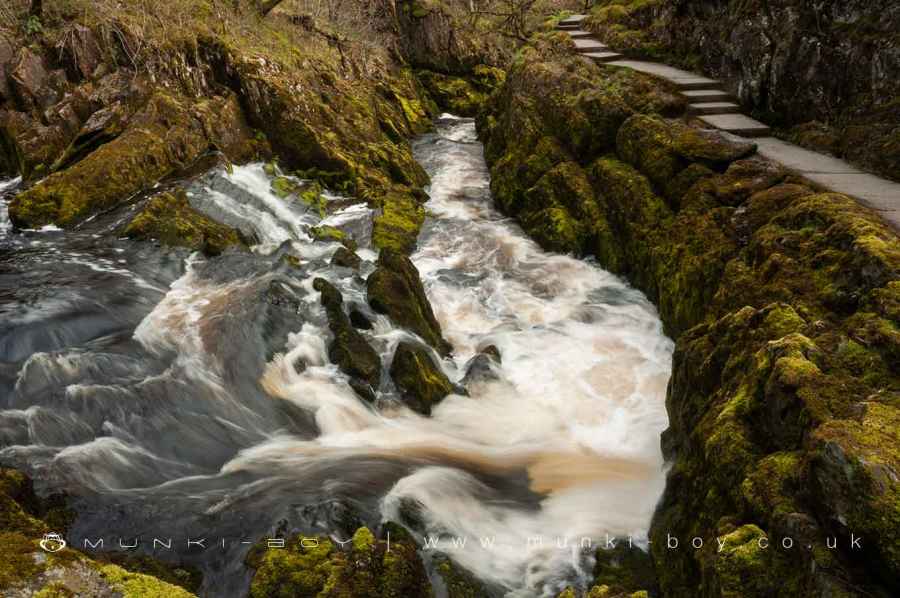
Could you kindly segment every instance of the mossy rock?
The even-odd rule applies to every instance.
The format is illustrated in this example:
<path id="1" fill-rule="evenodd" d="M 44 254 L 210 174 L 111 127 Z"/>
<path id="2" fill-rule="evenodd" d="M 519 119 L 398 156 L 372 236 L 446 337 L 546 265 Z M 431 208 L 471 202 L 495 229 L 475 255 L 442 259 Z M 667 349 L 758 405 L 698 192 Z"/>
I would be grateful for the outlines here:
<path id="1" fill-rule="evenodd" d="M 234 98 L 206 100 L 199 103 L 159 91 L 132 120 L 124 132 L 115 139 L 103 145 L 69 168 L 53 174 L 14 198 L 9 207 L 10 217 L 18 227 L 38 227 L 49 224 L 70 226 L 95 213 L 115 206 L 137 193 L 149 189 L 164 177 L 191 165 L 213 146 L 222 148 L 233 162 L 245 159 L 252 153 L 251 135 Z"/>
<path id="2" fill-rule="evenodd" d="M 286 539 L 284 548 L 266 548 L 262 544 L 255 547 L 248 556 L 248 565 L 256 570 L 250 586 L 250 598 L 293 597 L 297 596 L 381 598 L 390 597 L 431 598 L 433 594 L 423 566 L 417 555 L 415 543 L 407 536 L 391 535 L 390 551 L 386 541 L 377 539 L 368 528 L 359 528 L 343 550 L 327 538 L 303 538 L 296 536 Z"/>
<path id="3" fill-rule="evenodd" d="M 430 415 L 432 408 L 447 396 L 455 391 L 454 386 L 434 361 L 428 351 L 422 347 L 408 342 L 401 342 L 395 351 L 391 365 L 390 372 L 391 376 L 401 393 L 404 401 L 410 408 L 423 415 Z"/>
<path id="4" fill-rule="evenodd" d="M 247 243 L 239 231 L 216 222 L 191 207 L 184 191 L 180 189 L 159 194 L 151 198 L 146 205 L 124 228 L 124 235 L 134 239 L 145 240 L 156 240 L 166 245 L 187 247 L 210 256 L 219 255 L 230 247 L 247 248 Z"/>
<path id="5" fill-rule="evenodd" d="M 376 248 L 383 250 L 390 250 L 410 254 L 415 249 L 418 235 L 425 218 L 425 211 L 421 204 L 412 194 L 407 192 L 397 191 L 384 196 L 380 201 L 381 213 L 374 218 L 372 240 Z"/>
<path id="6" fill-rule="evenodd" d="M 369 303 L 375 311 L 389 316 L 394 323 L 418 335 L 442 355 L 448 355 L 453 347 L 442 337 L 440 325 L 435 317 L 416 268 L 406 255 L 390 249 L 383 249 L 380 253 L 375 271 L 367 278 L 367 297 Z"/>
<path id="7" fill-rule="evenodd" d="M 330 329 L 334 337 L 329 346 L 329 359 L 334 363 L 347 375 L 368 385 L 367 389 L 363 387 L 363 397 L 369 400 L 374 400 L 374 391 L 379 388 L 381 377 L 381 363 L 378 353 L 369 345 L 364 336 L 353 327 L 343 308 L 343 299 L 340 291 L 325 279 L 317 278 L 313 284 L 315 289 L 321 293 L 321 301 L 326 310 Z"/>

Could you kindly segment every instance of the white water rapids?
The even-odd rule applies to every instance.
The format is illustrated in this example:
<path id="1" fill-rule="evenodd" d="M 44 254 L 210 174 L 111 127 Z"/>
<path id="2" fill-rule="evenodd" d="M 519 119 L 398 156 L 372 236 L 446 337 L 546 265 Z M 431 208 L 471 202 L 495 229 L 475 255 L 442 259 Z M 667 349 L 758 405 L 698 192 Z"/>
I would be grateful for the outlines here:
<path id="1" fill-rule="evenodd" d="M 192 203 L 255 235 L 261 257 L 288 242 L 307 268 L 293 288 L 302 313 L 280 349 L 261 359 L 250 334 L 260 282 L 271 280 L 255 265 L 234 266 L 239 257 L 222 256 L 229 270 L 193 256 L 184 273 L 138 324 L 133 337 L 155 369 L 95 350 L 91 359 L 106 359 L 100 373 L 77 363 L 83 351 L 34 353 L 18 374 L 15 393 L 0 425 L 12 430 L 21 419 L 29 430 L 48 429 L 49 407 L 65 405 L 74 415 L 55 415 L 66 424 L 83 426 L 65 437 L 20 432 L 0 456 L 101 494 L 137 495 L 163 511 L 195 508 L 196 518 L 221 519 L 234 512 L 252 513 L 256 537 L 300 507 L 337 496 L 377 519 L 409 522 L 412 508 L 415 534 L 427 552 L 435 546 L 501 594 L 518 597 L 553 595 L 570 583 L 586 584 L 592 563 L 591 552 L 579 547 L 585 537 L 602 544 L 607 535 L 643 541 L 665 480 L 658 438 L 667 425 L 664 401 L 673 348 L 651 304 L 638 292 L 589 261 L 544 252 L 491 206 L 487 168 L 471 120 L 445 117 L 413 146 L 417 157 L 431 176 L 427 221 L 413 258 L 454 356 L 440 364 L 453 382 L 462 380 L 468 360 L 488 344 L 501 351 L 500 380 L 470 384 L 468 396 L 450 395 L 424 418 L 391 399 L 391 382 L 383 383 L 375 408 L 361 400 L 327 356 L 328 331 L 312 279 L 325 276 L 342 291 L 346 304 L 365 305 L 365 287 L 359 274 L 327 265 L 338 244 L 311 241 L 307 231 L 319 219 L 293 210 L 272 194 L 261 165 L 237 167 L 222 186 L 192 191 Z M 396 344 L 412 335 L 373 313 L 374 327 L 366 336 L 388 365 Z M 357 204 L 328 217 L 327 224 L 367 221 L 368 210 Z M 63 391 L 52 403 L 26 391 L 29 385 L 55 385 Z M 315 426 L 290 423 L 280 408 L 308 414 Z M 362 277 L 372 270 L 376 253 L 363 247 Z M 208 592 L 227 596 L 228 590 L 212 585 Z"/>

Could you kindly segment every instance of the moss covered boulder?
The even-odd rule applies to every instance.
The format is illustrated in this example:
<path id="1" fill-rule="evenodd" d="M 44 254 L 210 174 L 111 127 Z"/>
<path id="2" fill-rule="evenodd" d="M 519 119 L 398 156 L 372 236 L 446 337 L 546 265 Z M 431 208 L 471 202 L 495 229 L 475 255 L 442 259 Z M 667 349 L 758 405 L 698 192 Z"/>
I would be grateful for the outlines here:
<path id="1" fill-rule="evenodd" d="M 455 388 L 426 349 L 413 343 L 401 342 L 396 349 L 390 368 L 391 377 L 398 388 L 405 403 L 413 410 L 424 415 L 430 415 L 432 408 L 448 395 L 455 392 Z"/>
<path id="2" fill-rule="evenodd" d="M 417 270 L 411 260 L 402 253 L 389 249 L 383 249 L 379 256 L 376 269 L 367 280 L 367 300 L 375 311 L 389 316 L 394 323 L 416 334 L 443 355 L 448 355 L 453 347 L 442 337 L 440 325 L 434 315 Z"/>
<path id="3" fill-rule="evenodd" d="M 190 166 L 212 147 L 217 147 L 234 161 L 246 160 L 252 153 L 252 137 L 235 97 L 231 96 L 197 102 L 159 91 L 147 104 L 119 137 L 105 144 L 71 167 L 51 175 L 30 189 L 16 196 L 9 206 L 10 217 L 17 226 L 31 228 L 51 224 L 70 226 L 97 212 L 113 207 L 139 192 L 149 189 L 162 178 Z"/>
<path id="4" fill-rule="evenodd" d="M 0 594 L 7 596 L 71 596 L 80 595 L 103 596 L 121 596 L 125 598 L 164 597 L 185 598 L 196 595 L 177 584 L 169 583 L 151 575 L 127 570 L 122 567 L 89 557 L 68 547 L 52 553 L 42 550 L 39 543 L 43 536 L 54 531 L 41 516 L 47 512 L 47 505 L 35 496 L 30 479 L 17 470 L 0 468 L 0 541 L 4 545 L 5 557 L 0 563 Z M 165 567 L 157 562 L 156 568 Z"/>
<path id="5" fill-rule="evenodd" d="M 124 234 L 130 238 L 144 240 L 155 240 L 167 245 L 187 247 L 210 256 L 218 255 L 230 247 L 246 248 L 246 242 L 239 231 L 218 223 L 191 207 L 183 190 L 176 190 L 159 194 L 151 198 L 146 205 L 124 228 Z"/>
<path id="6" fill-rule="evenodd" d="M 420 70 L 415 73 L 425 89 L 442 110 L 461 116 L 476 116 L 484 106 L 490 96 L 503 81 L 505 77 L 504 71 L 487 65 L 479 65 L 474 67 L 471 75 L 464 77 L 445 74 L 428 70 Z"/>
<path id="7" fill-rule="evenodd" d="M 314 288 L 321 293 L 321 301 L 326 311 L 333 338 L 329 346 L 329 359 L 355 382 L 350 383 L 358 393 L 368 400 L 375 400 L 375 391 L 379 388 L 381 377 L 381 362 L 377 353 L 369 344 L 363 335 L 354 328 L 343 307 L 343 299 L 340 291 L 325 279 L 318 278 L 314 280 Z"/>
<path id="8" fill-rule="evenodd" d="M 247 563 L 254 571 L 249 594 L 252 598 L 294 597 L 302 596 L 380 598 L 390 597 L 431 598 L 433 593 L 424 568 L 416 552 L 417 546 L 410 536 L 397 526 L 387 524 L 384 531 L 390 530 L 390 547 L 385 539 L 378 539 L 367 527 L 359 528 L 347 544 L 340 546 L 327 538 L 294 536 L 286 539 L 284 548 L 267 548 L 261 544 L 253 548 L 247 558 Z"/>
<path id="9" fill-rule="evenodd" d="M 425 212 L 420 201 L 413 194 L 403 191 L 393 191 L 379 200 L 381 212 L 374 218 L 372 237 L 373 244 L 379 249 L 396 251 L 409 255 L 415 249 L 418 235 L 425 218 Z"/>

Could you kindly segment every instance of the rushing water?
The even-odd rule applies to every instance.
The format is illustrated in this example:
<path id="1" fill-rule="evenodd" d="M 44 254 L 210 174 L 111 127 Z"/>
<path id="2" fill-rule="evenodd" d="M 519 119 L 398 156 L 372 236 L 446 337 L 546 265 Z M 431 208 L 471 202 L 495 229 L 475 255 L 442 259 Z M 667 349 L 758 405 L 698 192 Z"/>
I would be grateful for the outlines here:
<path id="1" fill-rule="evenodd" d="M 377 255 L 365 246 L 371 231 L 371 211 L 335 196 L 327 223 L 344 227 L 363 243 L 360 273 L 328 265 L 338 245 L 312 241 L 308 230 L 320 218 L 273 195 L 261 165 L 214 171 L 190 184 L 191 204 L 255 237 L 253 253 L 232 252 L 211 260 L 111 236 L 128 213 L 98 218 L 77 230 L 12 233 L 0 223 L 0 447 L 0 461 L 31 471 L 43 492 L 67 490 L 80 513 L 68 539 L 105 537 L 108 546 L 139 537 L 150 554 L 149 538 L 173 538 L 176 548 L 191 538 L 207 538 L 208 550 L 179 549 L 179 556 L 205 570 L 207 595 L 230 596 L 249 579 L 240 562 L 250 543 L 279 530 L 331 534 L 345 540 L 356 526 L 390 519 L 408 524 L 423 544 L 426 562 L 435 545 L 478 576 L 496 595 L 551 596 L 567 584 L 585 584 L 592 564 L 582 538 L 644 537 L 665 477 L 658 436 L 666 425 L 664 399 L 672 348 L 650 303 L 639 293 L 590 262 L 544 252 L 491 206 L 488 175 L 472 121 L 444 116 L 433 133 L 416 140 L 414 153 L 432 177 L 428 220 L 413 258 L 454 354 L 441 365 L 452 380 L 462 380 L 468 360 L 487 344 L 500 348 L 499 379 L 469 385 L 469 396 L 450 395 L 426 419 L 402 406 L 386 374 L 375 407 L 360 400 L 327 356 L 327 323 L 311 280 L 325 276 L 376 323 L 367 336 L 387 365 L 397 343 L 412 336 L 366 308 L 364 282 Z M 299 268 L 280 259 L 287 251 L 301 258 Z"/>

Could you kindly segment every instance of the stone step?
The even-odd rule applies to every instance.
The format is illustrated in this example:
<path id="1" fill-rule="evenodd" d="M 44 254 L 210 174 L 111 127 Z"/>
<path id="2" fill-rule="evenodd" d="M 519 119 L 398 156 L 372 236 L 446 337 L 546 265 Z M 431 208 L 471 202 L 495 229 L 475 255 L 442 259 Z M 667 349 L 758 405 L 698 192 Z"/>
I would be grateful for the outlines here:
<path id="1" fill-rule="evenodd" d="M 686 90 L 681 92 L 683 96 L 688 99 L 690 103 L 700 103 L 717 102 L 730 101 L 731 97 L 729 94 L 723 91 L 714 89 L 701 89 L 699 90 Z"/>
<path id="2" fill-rule="evenodd" d="M 700 102 L 698 103 L 693 103 L 688 106 L 688 113 L 694 115 L 734 114 L 740 112 L 740 106 L 732 102 Z"/>
<path id="3" fill-rule="evenodd" d="M 700 121 L 715 128 L 734 134 L 746 137 L 763 137 L 767 136 L 771 133 L 771 129 L 766 125 L 742 114 L 721 114 L 719 115 L 707 115 L 699 116 Z"/>
<path id="4" fill-rule="evenodd" d="M 582 52 L 582 55 L 587 57 L 597 62 L 606 63 L 618 60 L 623 56 L 618 53 L 610 51 L 599 51 L 597 52 Z"/>
<path id="5" fill-rule="evenodd" d="M 602 51 L 607 49 L 606 45 L 595 40 L 589 39 L 574 39 L 573 42 L 579 52 L 589 52 Z"/>
<path id="6" fill-rule="evenodd" d="M 587 15 L 581 14 L 575 14 L 563 19 L 559 21 L 558 26 L 568 25 L 575 24 L 579 24 L 586 19 Z"/>
<path id="7" fill-rule="evenodd" d="M 571 38 L 589 38 L 594 34 L 591 32 L 578 29 L 576 30 L 568 30 L 566 31 Z"/>
<path id="8" fill-rule="evenodd" d="M 693 77 L 680 77 L 671 79 L 680 90 L 695 90 L 714 89 L 720 85 L 719 81 L 700 76 L 695 76 Z"/>

